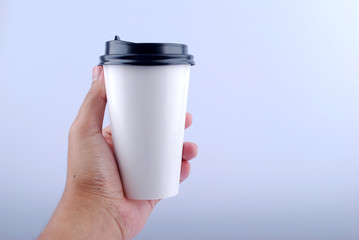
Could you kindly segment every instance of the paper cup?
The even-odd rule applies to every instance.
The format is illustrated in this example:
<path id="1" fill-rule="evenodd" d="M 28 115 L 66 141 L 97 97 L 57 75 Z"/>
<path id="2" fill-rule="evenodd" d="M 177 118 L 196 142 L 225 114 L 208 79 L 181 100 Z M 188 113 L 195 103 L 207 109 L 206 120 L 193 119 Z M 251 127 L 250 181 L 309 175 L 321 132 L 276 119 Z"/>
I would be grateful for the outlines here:
<path id="1" fill-rule="evenodd" d="M 182 44 L 150 43 L 133 43 L 121 41 L 117 36 L 114 40 L 106 43 L 106 55 L 100 57 L 104 70 L 105 80 L 112 135 L 115 153 L 124 190 L 126 197 L 133 199 L 145 200 L 166 198 L 176 195 L 179 191 L 179 186 L 187 100 L 190 71 L 190 66 L 194 64 L 192 55 L 187 55 L 187 46 Z"/>

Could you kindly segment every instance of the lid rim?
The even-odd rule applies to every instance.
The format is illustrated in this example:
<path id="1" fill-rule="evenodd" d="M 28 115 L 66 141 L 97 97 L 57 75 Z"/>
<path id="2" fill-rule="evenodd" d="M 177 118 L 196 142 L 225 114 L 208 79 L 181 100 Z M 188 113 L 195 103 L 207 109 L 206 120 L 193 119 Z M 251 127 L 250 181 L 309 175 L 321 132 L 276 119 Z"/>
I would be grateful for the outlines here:
<path id="1" fill-rule="evenodd" d="M 123 64 L 144 65 L 179 65 L 188 64 L 193 66 L 195 63 L 192 56 L 189 56 L 186 58 L 181 57 L 177 58 L 164 58 L 161 56 L 158 58 L 129 58 L 129 57 L 125 55 L 120 55 L 124 57 L 110 57 L 107 55 L 105 55 L 100 57 L 100 61 L 99 65 L 119 65 Z"/>

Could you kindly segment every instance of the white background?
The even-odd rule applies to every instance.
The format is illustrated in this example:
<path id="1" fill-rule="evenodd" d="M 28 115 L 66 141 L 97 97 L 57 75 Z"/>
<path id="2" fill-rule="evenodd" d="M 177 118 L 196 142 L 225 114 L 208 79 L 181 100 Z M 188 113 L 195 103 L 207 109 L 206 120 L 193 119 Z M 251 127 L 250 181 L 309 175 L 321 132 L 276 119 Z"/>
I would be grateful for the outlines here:
<path id="1" fill-rule="evenodd" d="M 68 130 L 91 83 L 91 70 L 104 50 L 104 43 L 118 34 L 125 40 L 139 42 L 176 42 L 188 44 L 190 52 L 195 56 L 196 64 L 192 69 L 189 92 L 188 107 L 194 118 L 193 126 L 186 131 L 186 140 L 197 142 L 200 154 L 192 163 L 192 175 L 181 185 L 180 196 L 159 202 L 143 231 L 135 239 L 175 239 L 326 240 L 359 240 L 359 1 L 340 0 L 288 1 L 188 1 L 69 1 L 32 1 L 0 0 L 0 239 L 35 239 L 45 226 L 60 198 L 65 184 Z"/>

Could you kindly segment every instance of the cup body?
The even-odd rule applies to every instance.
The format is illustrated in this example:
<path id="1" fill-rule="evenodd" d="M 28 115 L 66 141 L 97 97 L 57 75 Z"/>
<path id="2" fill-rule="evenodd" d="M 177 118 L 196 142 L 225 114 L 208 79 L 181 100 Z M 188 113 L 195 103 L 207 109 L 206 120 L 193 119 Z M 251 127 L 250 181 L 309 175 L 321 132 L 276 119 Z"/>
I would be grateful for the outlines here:
<path id="1" fill-rule="evenodd" d="M 151 66 L 124 65 L 104 65 L 105 83 L 114 149 L 126 198 L 145 200 L 166 198 L 176 195 L 179 190 L 179 186 L 185 123 L 190 68 L 189 64 Z"/>

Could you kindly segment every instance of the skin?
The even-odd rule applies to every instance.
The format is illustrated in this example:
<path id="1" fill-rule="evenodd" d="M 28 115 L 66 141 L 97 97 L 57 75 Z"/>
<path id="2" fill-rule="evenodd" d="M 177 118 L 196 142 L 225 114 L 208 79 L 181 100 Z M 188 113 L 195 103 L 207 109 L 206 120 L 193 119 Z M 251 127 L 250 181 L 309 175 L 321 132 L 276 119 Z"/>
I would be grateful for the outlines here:
<path id="1" fill-rule="evenodd" d="M 102 130 L 103 119 L 107 100 L 105 90 L 103 70 L 102 66 L 95 66 L 93 70 L 93 81 L 90 89 L 69 132 L 68 163 L 66 186 L 62 197 L 55 211 L 48 224 L 38 239 L 131 239 L 141 231 L 154 207 L 161 200 L 137 200 L 127 199 L 124 193 L 114 154 L 110 125 Z M 190 165 L 188 161 L 196 157 L 198 150 L 197 145 L 186 141 L 183 145 L 183 156 L 180 181 L 184 181 L 190 174 Z M 192 116 L 187 112 L 185 128 L 189 127 L 192 122 Z"/>

